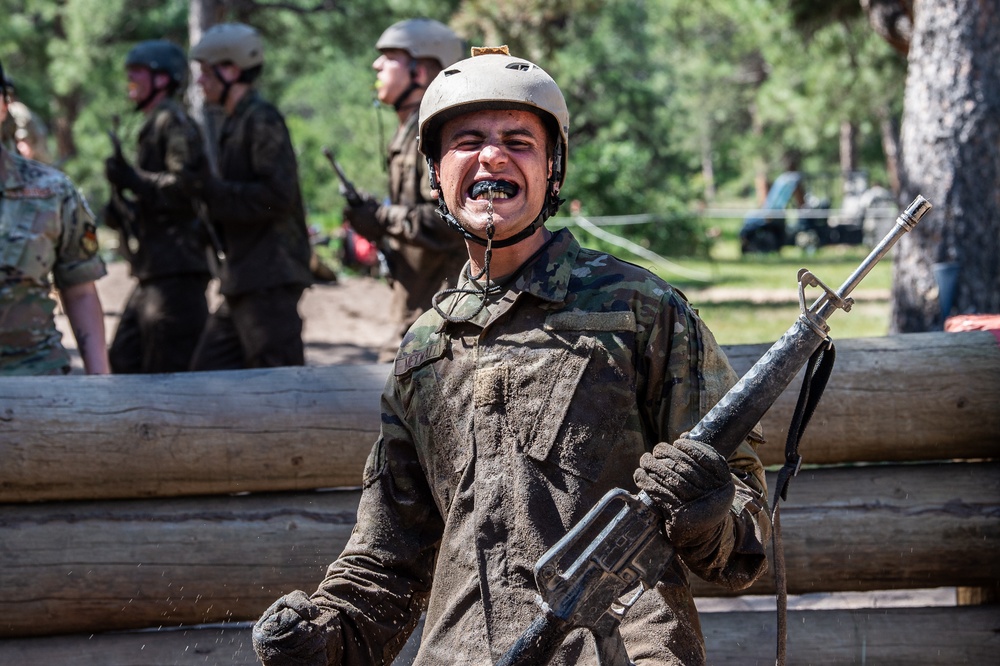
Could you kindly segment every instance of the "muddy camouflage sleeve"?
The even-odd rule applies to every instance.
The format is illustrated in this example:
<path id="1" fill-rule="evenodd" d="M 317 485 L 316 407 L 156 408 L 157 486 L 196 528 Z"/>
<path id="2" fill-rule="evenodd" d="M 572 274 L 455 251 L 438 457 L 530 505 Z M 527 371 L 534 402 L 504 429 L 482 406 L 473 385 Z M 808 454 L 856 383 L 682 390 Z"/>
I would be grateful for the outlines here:
<path id="1" fill-rule="evenodd" d="M 728 390 L 738 379 L 711 332 L 693 310 L 678 295 L 673 295 L 655 318 L 644 360 L 648 381 L 643 405 L 661 441 L 673 442 L 692 427 Z M 723 524 L 705 541 L 678 549 L 678 554 L 686 566 L 701 578 L 732 589 L 742 589 L 753 583 L 767 568 L 765 544 L 770 534 L 770 522 L 766 508 L 767 490 L 763 467 L 755 451 L 756 443 L 762 441 L 758 428 L 728 460 L 736 491 L 732 507 Z"/>
<path id="2" fill-rule="evenodd" d="M 311 599 L 320 609 L 336 611 L 344 666 L 362 666 L 392 662 L 417 624 L 430 592 L 434 564 L 443 526 L 408 429 L 398 414 L 405 413 L 395 392 L 396 382 L 392 378 L 382 401 L 382 435 L 373 448 L 366 465 L 357 526 L 343 553 L 329 568 L 326 577 Z"/>

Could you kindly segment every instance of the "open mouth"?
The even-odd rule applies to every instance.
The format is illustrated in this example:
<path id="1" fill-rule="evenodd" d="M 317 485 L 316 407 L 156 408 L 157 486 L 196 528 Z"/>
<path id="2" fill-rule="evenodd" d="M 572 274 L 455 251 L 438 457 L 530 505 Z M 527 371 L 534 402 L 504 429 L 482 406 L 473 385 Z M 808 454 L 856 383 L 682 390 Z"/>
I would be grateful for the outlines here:
<path id="1" fill-rule="evenodd" d="M 469 197 L 474 200 L 478 200 L 484 198 L 489 198 L 492 191 L 492 199 L 505 199 L 512 198 L 517 195 L 519 189 L 517 185 L 503 180 L 485 180 L 474 183 L 469 192 Z"/>

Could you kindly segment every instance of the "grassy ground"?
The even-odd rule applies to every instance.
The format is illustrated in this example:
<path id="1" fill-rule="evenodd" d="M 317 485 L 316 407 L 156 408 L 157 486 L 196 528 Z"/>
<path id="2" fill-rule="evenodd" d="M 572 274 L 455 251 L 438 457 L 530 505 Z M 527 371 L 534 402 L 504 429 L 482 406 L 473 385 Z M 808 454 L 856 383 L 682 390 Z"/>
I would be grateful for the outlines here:
<path id="1" fill-rule="evenodd" d="M 826 246 L 811 254 L 793 246 L 783 247 L 780 253 L 742 257 L 738 241 L 739 219 L 705 220 L 705 227 L 715 239 L 709 256 L 704 258 L 668 257 L 679 269 L 660 265 L 632 256 L 622 248 L 602 247 L 617 255 L 648 267 L 684 291 L 722 344 L 735 344 L 773 342 L 793 323 L 799 313 L 796 276 L 799 268 L 806 268 L 835 290 L 853 273 L 868 254 L 869 248 L 858 246 Z M 890 305 L 884 297 L 891 284 L 891 257 L 880 261 L 864 280 L 856 292 L 859 301 L 849 313 L 837 312 L 830 317 L 831 335 L 837 339 L 887 335 Z M 573 228 L 574 232 L 586 246 L 604 245 L 592 242 L 584 231 Z M 821 293 L 816 289 L 808 289 L 805 296 L 810 304 Z M 866 292 L 879 294 L 875 299 L 861 298 Z"/>

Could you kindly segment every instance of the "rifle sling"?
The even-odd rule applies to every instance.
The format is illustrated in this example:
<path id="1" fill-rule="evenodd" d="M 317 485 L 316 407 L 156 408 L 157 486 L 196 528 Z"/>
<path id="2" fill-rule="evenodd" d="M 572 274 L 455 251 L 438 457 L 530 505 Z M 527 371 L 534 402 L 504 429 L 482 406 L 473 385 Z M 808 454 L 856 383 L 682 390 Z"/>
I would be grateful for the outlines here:
<path id="1" fill-rule="evenodd" d="M 787 631 L 787 584 L 781 535 L 779 506 L 781 500 L 786 500 L 791 478 L 797 475 L 802 462 L 798 449 L 800 441 L 822 395 L 832 371 L 836 354 L 832 340 L 828 339 L 812 355 L 808 361 L 799 395 L 788 432 L 785 449 L 785 463 L 778 473 L 772 503 L 772 535 L 775 570 L 775 580 L 777 611 L 777 643 L 776 666 L 784 666 L 786 657 Z"/>

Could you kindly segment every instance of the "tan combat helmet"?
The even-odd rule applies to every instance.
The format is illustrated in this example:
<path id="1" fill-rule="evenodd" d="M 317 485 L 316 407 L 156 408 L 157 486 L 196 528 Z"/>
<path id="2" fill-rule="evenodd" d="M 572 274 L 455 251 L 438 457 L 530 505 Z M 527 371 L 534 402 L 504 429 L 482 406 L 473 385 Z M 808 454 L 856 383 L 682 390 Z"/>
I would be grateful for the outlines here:
<path id="1" fill-rule="evenodd" d="M 404 50 L 414 59 L 436 59 L 444 69 L 462 58 L 464 49 L 463 40 L 449 28 L 436 20 L 425 18 L 417 18 L 397 22 L 385 30 L 376 43 L 376 49 L 380 51 L 392 49 Z"/>
<path id="2" fill-rule="evenodd" d="M 472 111 L 512 109 L 530 111 L 539 115 L 550 132 L 558 132 L 558 137 L 553 154 L 553 172 L 550 179 L 546 203 L 535 222 L 522 233 L 492 246 L 499 247 L 516 243 L 531 235 L 546 219 L 557 211 L 562 202 L 557 195 L 564 182 L 567 162 L 569 114 L 564 97 L 557 83 L 542 69 L 529 61 L 509 55 L 506 46 L 473 50 L 473 57 L 458 62 L 442 71 L 427 88 L 419 109 L 418 132 L 418 148 L 427 157 L 431 172 L 432 189 L 440 190 L 433 164 L 440 156 L 440 133 L 443 124 L 450 119 Z M 446 209 L 443 197 L 439 197 L 439 214 L 473 240 L 484 243 L 482 239 L 469 235 Z"/>
<path id="3" fill-rule="evenodd" d="M 214 66 L 230 63 L 245 71 L 264 64 L 264 47 L 263 40 L 255 29 L 247 25 L 239 23 L 224 23 L 215 25 L 206 30 L 198 44 L 193 47 L 190 54 L 191 59 Z"/>

